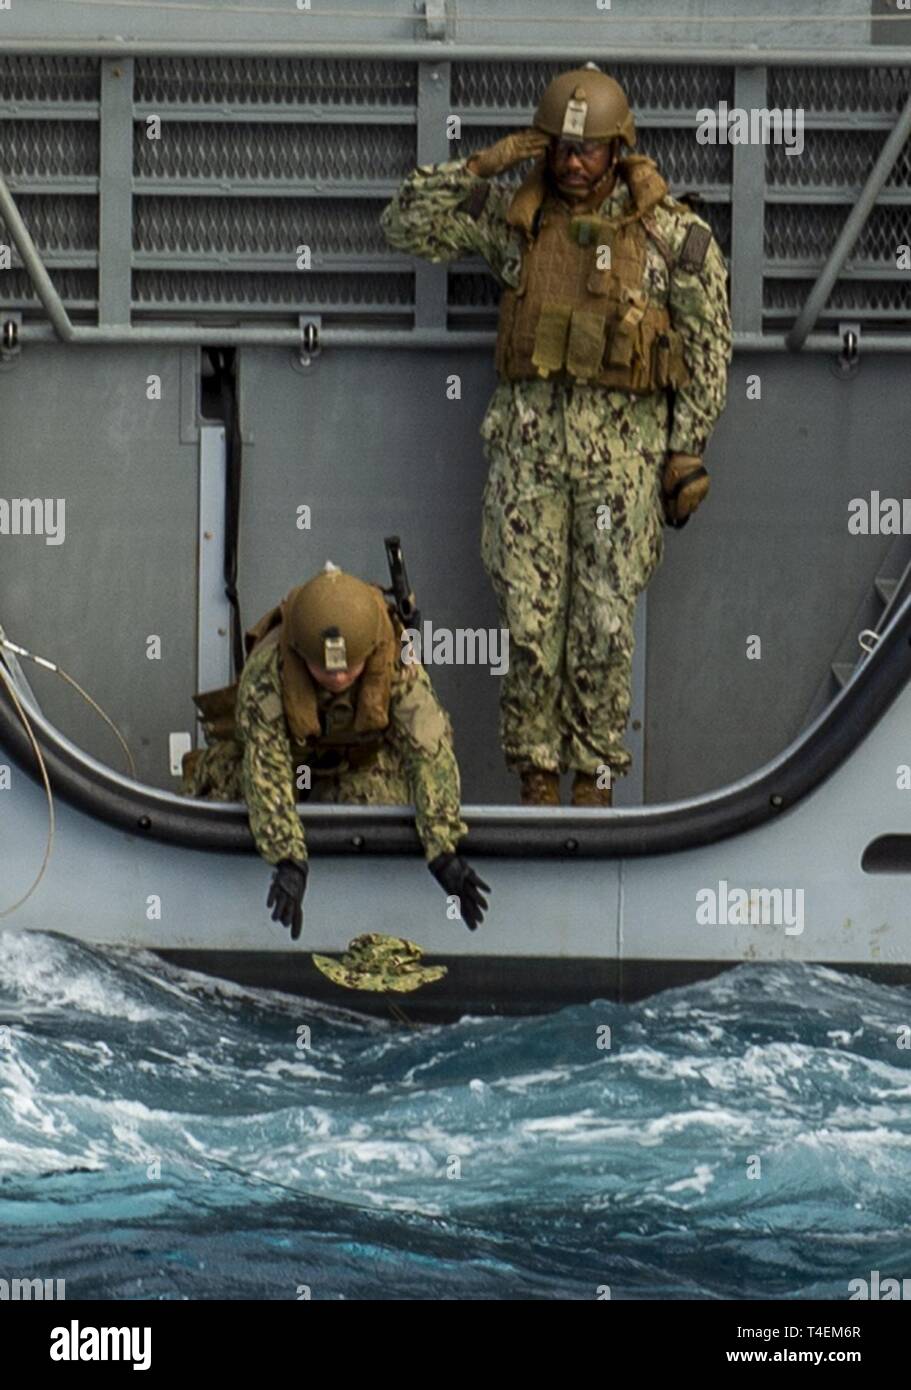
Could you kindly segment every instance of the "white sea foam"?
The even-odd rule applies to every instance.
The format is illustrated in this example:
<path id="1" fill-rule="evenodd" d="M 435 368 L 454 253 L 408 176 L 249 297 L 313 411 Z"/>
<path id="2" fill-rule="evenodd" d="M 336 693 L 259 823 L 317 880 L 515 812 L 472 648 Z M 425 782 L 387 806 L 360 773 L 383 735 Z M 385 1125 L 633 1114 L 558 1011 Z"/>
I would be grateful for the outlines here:
<path id="1" fill-rule="evenodd" d="M 118 1018 L 137 1023 L 152 1023 L 164 1017 L 160 1011 L 131 998 L 99 972 L 97 963 L 89 960 L 83 968 L 76 964 L 74 950 L 70 944 L 45 933 L 0 931 L 0 986 L 18 996 L 26 1016 L 61 1010 L 71 1010 L 111 1019 Z"/>
<path id="2" fill-rule="evenodd" d="M 690 1191 L 695 1191 L 702 1196 L 714 1181 L 714 1172 L 711 1166 L 706 1164 L 697 1164 L 692 1177 L 680 1180 L 667 1186 L 664 1192 L 671 1193 Z"/>

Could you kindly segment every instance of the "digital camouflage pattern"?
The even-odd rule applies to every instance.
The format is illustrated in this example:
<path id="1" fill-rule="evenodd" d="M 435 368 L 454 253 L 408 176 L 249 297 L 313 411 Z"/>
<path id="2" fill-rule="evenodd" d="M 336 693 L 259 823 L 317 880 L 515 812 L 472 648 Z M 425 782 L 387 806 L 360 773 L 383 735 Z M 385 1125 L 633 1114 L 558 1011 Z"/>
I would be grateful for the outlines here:
<path id="1" fill-rule="evenodd" d="M 181 788 L 183 794 L 217 800 L 245 800 L 258 851 L 269 864 L 285 859 L 303 861 L 308 859 L 303 826 L 296 812 L 296 801 L 377 805 L 414 804 L 416 828 L 428 860 L 454 849 L 468 830 L 460 816 L 460 781 L 449 718 L 436 698 L 426 672 L 420 664 L 396 665 L 389 706 L 390 726 L 373 762 L 362 768 L 344 768 L 328 776 L 312 776 L 310 794 L 297 786 L 298 769 L 309 765 L 307 747 L 292 745 L 283 711 L 279 648 L 274 643 L 253 653 L 242 671 L 237 700 L 237 739 L 215 742 L 189 763 Z M 331 692 L 319 691 L 321 709 L 332 703 Z"/>
<path id="2" fill-rule="evenodd" d="M 541 382 L 500 383 L 484 426 L 490 464 L 483 505 L 481 553 L 510 633 L 510 666 L 500 693 L 500 738 L 508 766 L 518 771 L 531 767 L 594 773 L 605 763 L 616 776 L 627 772 L 631 758 L 622 741 L 630 709 L 635 597 L 644 588 L 662 556 L 663 536 L 660 472 L 667 415 L 664 397 L 631 397 L 580 384 Z"/>
<path id="3" fill-rule="evenodd" d="M 669 451 L 701 456 L 724 404 L 731 343 L 725 262 L 713 239 L 699 271 L 673 270 L 655 242 L 648 237 L 645 287 L 653 303 L 668 306 L 674 328 L 682 335 L 690 382 L 676 393 L 671 422 L 667 392 L 639 396 L 564 379 L 499 381 L 481 428 L 490 470 L 484 496 L 481 552 L 510 634 L 510 668 L 502 683 L 500 736 L 508 766 L 517 772 L 533 767 L 594 773 L 605 762 L 616 776 L 628 771 L 630 758 L 622 743 L 629 713 L 635 600 L 661 561 L 664 523 L 659 476 Z M 382 215 L 382 226 L 391 245 L 431 261 L 448 261 L 474 253 L 482 255 L 501 284 L 517 287 L 521 263 L 521 238 L 505 221 L 513 191 L 470 174 L 461 159 L 414 170 Z M 667 196 L 649 215 L 675 261 L 691 226 L 708 226 L 693 211 Z M 610 219 L 633 211 L 628 186 L 620 179 L 599 210 Z M 477 219 L 459 207 L 476 187 L 486 184 L 490 191 Z"/>
<path id="4" fill-rule="evenodd" d="M 424 985 L 442 979 L 447 974 L 447 966 L 421 966 L 422 950 L 410 940 L 374 933 L 359 936 L 350 942 L 346 953 L 339 960 L 315 954 L 311 958 L 321 972 L 338 984 L 346 988 L 382 992 L 412 992 Z"/>

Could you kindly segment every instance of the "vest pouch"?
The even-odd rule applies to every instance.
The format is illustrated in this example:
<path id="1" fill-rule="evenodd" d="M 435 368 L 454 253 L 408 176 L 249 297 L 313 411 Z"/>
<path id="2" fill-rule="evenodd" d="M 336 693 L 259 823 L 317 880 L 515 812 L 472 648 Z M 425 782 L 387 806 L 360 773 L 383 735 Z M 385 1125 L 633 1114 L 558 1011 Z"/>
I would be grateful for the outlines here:
<path id="1" fill-rule="evenodd" d="M 632 392 L 649 393 L 655 389 L 653 371 L 653 358 L 654 336 L 650 325 L 645 321 L 639 327 L 634 344 L 634 349 L 631 367 L 629 387 Z"/>
<path id="2" fill-rule="evenodd" d="M 201 718 L 207 745 L 234 738 L 236 732 L 235 717 L 238 683 L 214 691 L 200 692 L 192 697 Z"/>
<path id="3" fill-rule="evenodd" d="M 614 325 L 610 340 L 608 363 L 611 367 L 629 368 L 632 358 L 636 328 L 627 328 L 621 322 Z"/>
<path id="4" fill-rule="evenodd" d="M 623 293 L 623 300 L 620 307 L 623 311 L 614 329 L 611 340 L 609 362 L 611 366 L 622 367 L 630 366 L 640 323 L 645 315 L 648 305 L 647 297 L 642 291 L 626 289 Z"/>
<path id="5" fill-rule="evenodd" d="M 536 326 L 532 362 L 540 376 L 547 377 L 550 373 L 562 370 L 566 359 L 566 347 L 572 313 L 572 305 L 550 303 L 543 306 Z"/>
<path id="6" fill-rule="evenodd" d="M 612 275 L 609 269 L 600 269 L 596 266 L 589 274 L 586 285 L 589 294 L 600 297 L 610 295 Z"/>
<path id="7" fill-rule="evenodd" d="M 566 354 L 566 370 L 572 376 L 582 380 L 588 380 L 599 375 L 603 361 L 606 332 L 606 319 L 604 315 L 590 310 L 576 309 L 572 315 Z"/>

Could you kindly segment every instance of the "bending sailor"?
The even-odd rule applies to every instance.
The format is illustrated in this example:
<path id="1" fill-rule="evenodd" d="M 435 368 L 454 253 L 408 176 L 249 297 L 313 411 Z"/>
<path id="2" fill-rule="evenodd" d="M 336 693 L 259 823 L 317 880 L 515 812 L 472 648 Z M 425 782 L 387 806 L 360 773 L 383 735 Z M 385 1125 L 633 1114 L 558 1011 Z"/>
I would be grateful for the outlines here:
<path id="1" fill-rule="evenodd" d="M 294 590 L 245 634 L 247 657 L 238 686 L 196 696 L 209 746 L 185 755 L 181 791 L 188 796 L 245 801 L 259 854 L 275 868 L 267 902 L 274 919 L 291 928 L 292 940 L 300 935 L 309 864 L 303 827 L 295 809 L 299 790 L 317 802 L 414 805 L 416 826 L 430 870 L 449 896 L 457 896 L 463 921 L 472 930 L 482 921 L 489 889 L 457 851 L 467 828 L 460 816 L 460 777 L 453 746 L 451 725 L 420 662 L 404 659 L 400 624 L 380 589 L 328 564 L 324 571 Z"/>

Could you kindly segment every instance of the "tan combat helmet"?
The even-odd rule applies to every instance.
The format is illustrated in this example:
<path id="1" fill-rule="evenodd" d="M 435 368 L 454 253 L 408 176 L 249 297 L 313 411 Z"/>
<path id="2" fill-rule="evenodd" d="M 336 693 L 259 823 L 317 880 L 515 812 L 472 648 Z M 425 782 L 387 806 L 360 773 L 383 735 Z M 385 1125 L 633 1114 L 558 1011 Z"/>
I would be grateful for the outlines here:
<path id="1" fill-rule="evenodd" d="M 326 569 L 289 595 L 289 603 L 285 615 L 288 645 L 308 662 L 331 672 L 344 671 L 365 661 L 389 635 L 384 600 L 376 588 L 328 563 Z"/>
<path id="2" fill-rule="evenodd" d="M 560 74 L 549 83 L 541 97 L 532 124 L 552 136 L 567 140 L 608 141 L 619 137 L 629 147 L 636 146 L 636 129 L 626 95 L 621 85 L 593 64 Z"/>

